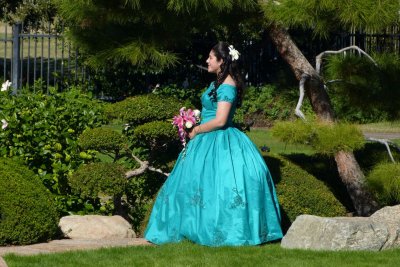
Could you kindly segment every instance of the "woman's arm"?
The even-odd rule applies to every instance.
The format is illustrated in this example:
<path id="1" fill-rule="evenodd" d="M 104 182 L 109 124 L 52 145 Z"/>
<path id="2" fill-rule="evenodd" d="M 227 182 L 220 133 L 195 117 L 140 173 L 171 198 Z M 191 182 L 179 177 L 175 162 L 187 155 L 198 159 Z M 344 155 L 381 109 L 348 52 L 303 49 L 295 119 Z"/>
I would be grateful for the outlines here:
<path id="1" fill-rule="evenodd" d="M 217 103 L 217 107 L 216 116 L 215 118 L 203 124 L 194 127 L 192 131 L 189 132 L 189 136 L 191 140 L 194 138 L 196 134 L 208 132 L 216 130 L 221 128 L 225 126 L 227 122 L 228 118 L 232 105 L 232 103 L 224 101 L 221 101 Z"/>

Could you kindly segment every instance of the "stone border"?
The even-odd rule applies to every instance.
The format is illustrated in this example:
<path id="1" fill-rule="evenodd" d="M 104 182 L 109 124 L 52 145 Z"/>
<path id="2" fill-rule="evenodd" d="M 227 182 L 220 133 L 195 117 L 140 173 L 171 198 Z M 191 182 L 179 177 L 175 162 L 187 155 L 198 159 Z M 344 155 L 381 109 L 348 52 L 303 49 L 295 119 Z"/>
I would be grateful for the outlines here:
<path id="1" fill-rule="evenodd" d="M 125 238 L 123 239 L 96 239 L 86 240 L 68 239 L 54 240 L 47 243 L 42 243 L 24 246 L 18 246 L 0 247 L 0 257 L 11 253 L 19 255 L 32 255 L 52 253 L 69 251 L 98 249 L 102 248 L 117 247 L 136 246 L 143 245 L 153 245 L 143 238 Z M 0 267 L 2 267 L 0 260 Z"/>

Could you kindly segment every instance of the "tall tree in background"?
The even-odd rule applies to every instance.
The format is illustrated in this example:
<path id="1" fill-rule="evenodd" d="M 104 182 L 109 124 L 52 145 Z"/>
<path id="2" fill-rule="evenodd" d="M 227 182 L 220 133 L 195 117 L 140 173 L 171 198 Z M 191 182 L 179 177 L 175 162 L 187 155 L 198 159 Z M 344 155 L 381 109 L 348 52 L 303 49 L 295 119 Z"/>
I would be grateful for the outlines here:
<path id="1" fill-rule="evenodd" d="M 11 0 L 13 1 L 5 0 L 0 0 L 0 18 L 5 22 L 12 24 L 18 22 L 22 22 L 25 28 L 29 28 L 34 30 L 45 29 L 49 28 L 49 23 L 53 23 L 57 13 L 55 4 L 53 0 Z"/>
<path id="2" fill-rule="evenodd" d="M 388 27 L 398 25 L 399 19 L 400 2 L 388 0 L 377 1 L 373 0 L 287 0 L 269 1 L 265 0 L 259 2 L 264 12 L 270 35 L 281 55 L 289 65 L 298 80 L 307 77 L 306 88 L 306 93 L 317 116 L 322 120 L 333 123 L 335 119 L 329 97 L 324 88 L 323 80 L 298 48 L 284 27 L 301 27 L 311 29 L 318 35 L 326 35 L 333 31 L 344 30 L 358 30 L 383 31 Z M 339 151 L 335 156 L 339 174 L 348 191 L 358 215 L 364 216 L 369 215 L 379 207 L 364 186 L 364 175 L 352 152 Z"/>

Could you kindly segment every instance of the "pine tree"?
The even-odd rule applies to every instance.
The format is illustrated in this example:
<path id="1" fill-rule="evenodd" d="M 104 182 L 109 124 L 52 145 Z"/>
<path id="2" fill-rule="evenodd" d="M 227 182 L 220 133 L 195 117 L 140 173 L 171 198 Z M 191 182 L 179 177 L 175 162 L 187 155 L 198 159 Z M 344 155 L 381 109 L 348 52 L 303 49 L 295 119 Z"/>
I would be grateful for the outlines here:
<path id="1" fill-rule="evenodd" d="M 179 58 L 176 52 L 176 48 L 190 42 L 190 37 L 193 32 L 198 31 L 208 30 L 220 20 L 220 13 L 227 13 L 235 9 L 248 10 L 256 6 L 256 2 L 251 0 L 232 1 L 228 0 L 215 1 L 153 0 L 149 1 L 139 0 L 90 1 L 82 0 L 58 0 L 58 4 L 61 15 L 69 27 L 71 37 L 75 43 L 89 55 L 89 64 L 99 66 L 110 61 L 128 61 L 135 65 L 145 65 L 150 68 L 161 69 L 175 65 Z"/>

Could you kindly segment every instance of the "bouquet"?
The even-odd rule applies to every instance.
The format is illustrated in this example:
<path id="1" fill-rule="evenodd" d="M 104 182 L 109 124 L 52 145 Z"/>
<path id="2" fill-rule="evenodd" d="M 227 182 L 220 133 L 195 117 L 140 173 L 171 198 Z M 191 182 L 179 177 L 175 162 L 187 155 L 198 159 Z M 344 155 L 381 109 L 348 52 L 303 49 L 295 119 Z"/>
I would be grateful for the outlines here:
<path id="1" fill-rule="evenodd" d="M 179 112 L 179 115 L 173 117 L 173 120 L 172 124 L 178 128 L 178 134 L 181 142 L 184 148 L 185 149 L 187 142 L 188 132 L 196 125 L 200 122 L 200 111 L 196 109 L 194 110 L 190 109 L 186 110 L 186 107 L 182 107 Z"/>

